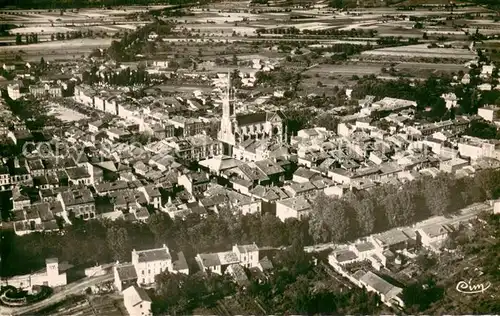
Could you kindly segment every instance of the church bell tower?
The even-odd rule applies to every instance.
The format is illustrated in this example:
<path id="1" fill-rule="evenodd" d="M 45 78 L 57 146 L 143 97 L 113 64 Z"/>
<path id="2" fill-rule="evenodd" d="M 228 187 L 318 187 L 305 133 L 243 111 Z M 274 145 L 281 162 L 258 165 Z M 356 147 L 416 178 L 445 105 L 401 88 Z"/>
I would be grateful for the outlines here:
<path id="1" fill-rule="evenodd" d="M 230 155 L 232 151 L 232 146 L 236 145 L 235 138 L 233 127 L 233 123 L 235 118 L 234 109 L 234 103 L 231 96 L 231 79 L 230 74 L 228 71 L 226 89 L 222 104 L 222 118 L 220 128 L 218 135 L 218 139 L 225 144 L 224 153 Z"/>

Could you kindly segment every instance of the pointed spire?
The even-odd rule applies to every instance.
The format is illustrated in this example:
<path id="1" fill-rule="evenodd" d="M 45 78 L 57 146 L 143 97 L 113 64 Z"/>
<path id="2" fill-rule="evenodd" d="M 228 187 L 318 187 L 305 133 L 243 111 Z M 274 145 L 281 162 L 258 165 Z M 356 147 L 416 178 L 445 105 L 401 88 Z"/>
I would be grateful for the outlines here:
<path id="1" fill-rule="evenodd" d="M 227 89 L 226 98 L 227 96 L 227 102 L 230 102 L 230 98 L 231 82 L 231 74 L 230 70 L 228 70 L 228 74 Z"/>

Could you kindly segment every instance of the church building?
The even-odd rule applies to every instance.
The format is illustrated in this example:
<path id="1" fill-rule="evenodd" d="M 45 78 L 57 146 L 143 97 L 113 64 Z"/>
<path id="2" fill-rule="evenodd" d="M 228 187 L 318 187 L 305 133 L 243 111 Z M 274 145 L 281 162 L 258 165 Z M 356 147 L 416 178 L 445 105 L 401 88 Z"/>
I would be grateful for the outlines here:
<path id="1" fill-rule="evenodd" d="M 223 111 L 221 123 L 221 128 L 218 134 L 218 139 L 227 145 L 225 149 L 226 154 L 232 155 L 232 148 L 250 139 L 259 140 L 266 140 L 273 141 L 277 143 L 286 143 L 287 137 L 286 118 L 281 111 L 271 112 L 263 111 L 247 113 L 235 113 L 234 102 L 231 98 L 231 91 L 230 74 L 228 74 L 228 83 L 226 89 L 222 107 Z"/>

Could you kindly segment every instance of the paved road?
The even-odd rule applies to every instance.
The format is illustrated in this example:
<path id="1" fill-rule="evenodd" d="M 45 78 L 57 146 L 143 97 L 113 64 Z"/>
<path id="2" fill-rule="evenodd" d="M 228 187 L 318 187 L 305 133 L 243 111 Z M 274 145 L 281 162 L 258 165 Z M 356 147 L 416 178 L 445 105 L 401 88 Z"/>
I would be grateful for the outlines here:
<path id="1" fill-rule="evenodd" d="M 100 283 L 108 281 L 113 280 L 113 274 L 110 273 L 105 275 L 91 278 L 86 278 L 74 283 L 72 283 L 64 287 L 64 288 L 47 299 L 38 303 L 28 306 L 20 308 L 14 308 L 2 307 L 0 315 L 10 315 L 8 316 L 23 315 L 30 314 L 31 315 L 40 310 L 63 300 L 68 296 L 77 294 L 81 294 L 86 288 Z"/>

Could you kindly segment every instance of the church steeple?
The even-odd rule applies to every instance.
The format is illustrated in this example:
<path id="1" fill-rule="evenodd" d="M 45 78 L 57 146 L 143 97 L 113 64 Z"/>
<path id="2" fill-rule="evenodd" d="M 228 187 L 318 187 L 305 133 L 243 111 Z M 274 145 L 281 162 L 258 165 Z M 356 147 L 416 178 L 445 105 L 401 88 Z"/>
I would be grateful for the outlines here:
<path id="1" fill-rule="evenodd" d="M 225 96 L 223 100 L 223 117 L 230 117 L 234 115 L 234 107 L 233 100 L 231 100 L 231 76 L 230 72 L 228 72 L 227 77 L 227 84 L 225 94 Z"/>
<path id="2" fill-rule="evenodd" d="M 220 130 L 218 134 L 218 139 L 223 142 L 234 147 L 235 143 L 235 137 L 233 129 L 234 111 L 234 103 L 231 99 L 231 77 L 229 71 L 227 77 L 227 82 L 225 94 L 222 101 L 222 118 L 221 123 Z M 227 151 L 230 152 L 230 150 Z"/>

